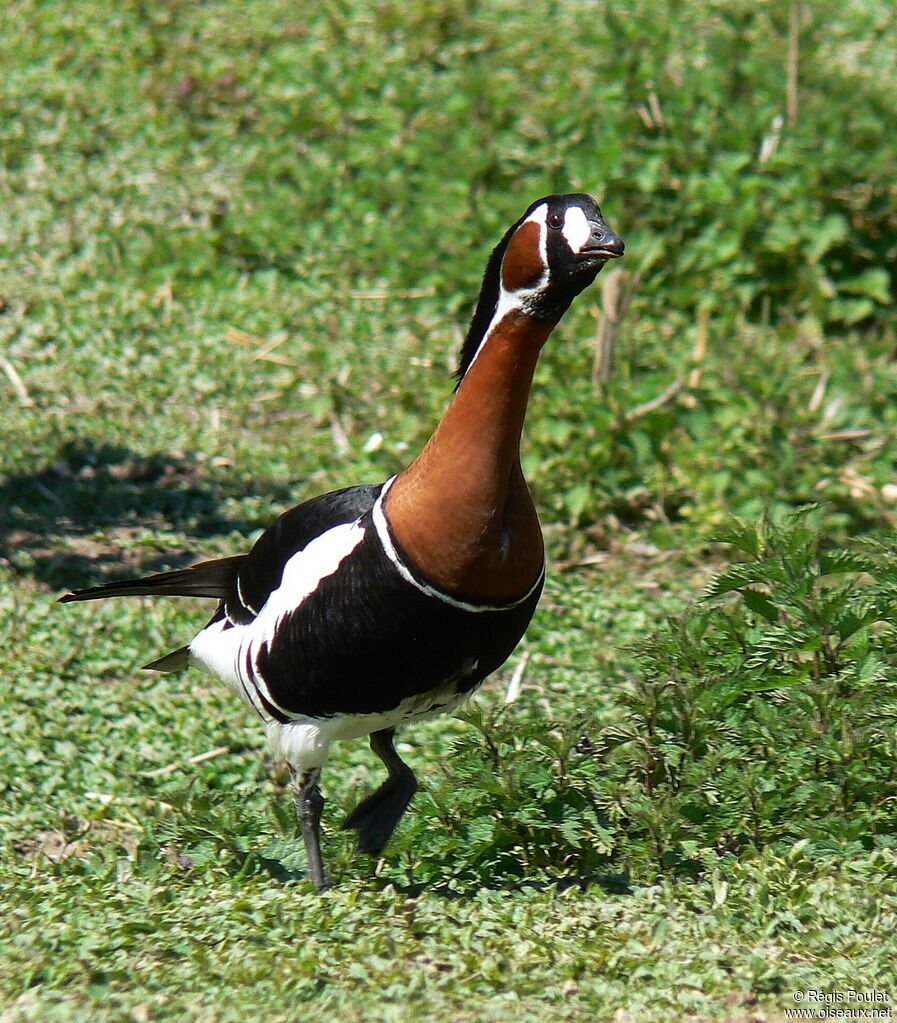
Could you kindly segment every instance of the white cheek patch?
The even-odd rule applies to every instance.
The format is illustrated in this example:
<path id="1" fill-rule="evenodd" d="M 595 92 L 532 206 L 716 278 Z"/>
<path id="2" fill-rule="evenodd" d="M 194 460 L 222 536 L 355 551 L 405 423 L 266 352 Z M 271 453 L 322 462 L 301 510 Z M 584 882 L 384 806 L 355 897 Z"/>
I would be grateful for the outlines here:
<path id="1" fill-rule="evenodd" d="M 572 252 L 579 253 L 590 237 L 591 230 L 588 220 L 580 207 L 571 205 L 566 211 L 562 232 Z"/>

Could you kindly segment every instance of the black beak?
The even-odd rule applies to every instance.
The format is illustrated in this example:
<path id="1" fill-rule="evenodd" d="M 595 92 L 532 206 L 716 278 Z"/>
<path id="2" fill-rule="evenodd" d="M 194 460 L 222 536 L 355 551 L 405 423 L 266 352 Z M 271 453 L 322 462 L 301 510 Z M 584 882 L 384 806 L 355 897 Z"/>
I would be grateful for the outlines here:
<path id="1" fill-rule="evenodd" d="M 624 254 L 625 248 L 623 241 L 604 223 L 592 221 L 590 225 L 590 235 L 586 243 L 580 251 L 579 256 L 597 256 L 603 258 L 619 258 Z"/>

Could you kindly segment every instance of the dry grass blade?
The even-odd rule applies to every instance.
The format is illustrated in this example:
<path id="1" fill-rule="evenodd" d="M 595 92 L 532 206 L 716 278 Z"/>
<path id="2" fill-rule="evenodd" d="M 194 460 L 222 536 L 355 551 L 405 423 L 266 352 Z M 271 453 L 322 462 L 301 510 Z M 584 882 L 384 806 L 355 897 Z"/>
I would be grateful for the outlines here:
<path id="1" fill-rule="evenodd" d="M 628 424 L 644 416 L 661 408 L 675 397 L 682 390 L 682 381 L 675 380 L 656 397 L 635 407 L 624 415 L 624 422 Z"/>
<path id="2" fill-rule="evenodd" d="M 522 654 L 513 672 L 509 682 L 505 700 L 506 705 L 514 702 L 519 696 L 522 690 L 524 678 L 531 654 L 530 650 L 526 650 Z"/>
<path id="3" fill-rule="evenodd" d="M 0 363 L 13 388 L 20 402 L 24 406 L 29 407 L 34 405 L 34 401 L 30 396 L 21 377 L 14 366 L 6 356 L 0 356 Z"/>
<path id="4" fill-rule="evenodd" d="M 160 777 L 173 773 L 183 766 L 194 766 L 230 752 L 230 746 L 221 746 L 205 752 L 192 756 L 184 761 L 172 763 L 156 769 L 138 772 L 139 776 L 146 778 Z"/>
<path id="5" fill-rule="evenodd" d="M 610 376 L 619 330 L 640 280 L 640 273 L 634 273 L 624 270 L 616 270 L 600 278 L 602 299 L 602 309 L 597 332 L 592 370 L 592 382 L 596 389 L 605 385 Z"/>

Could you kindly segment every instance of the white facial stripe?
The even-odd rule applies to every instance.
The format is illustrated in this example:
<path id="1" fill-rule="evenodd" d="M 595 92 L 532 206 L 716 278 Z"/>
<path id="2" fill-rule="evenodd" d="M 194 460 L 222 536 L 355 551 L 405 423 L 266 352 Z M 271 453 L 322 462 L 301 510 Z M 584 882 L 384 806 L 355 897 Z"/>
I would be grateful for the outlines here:
<path id="1" fill-rule="evenodd" d="M 571 206 L 566 211 L 562 232 L 572 252 L 579 253 L 588 240 L 591 232 L 589 223 L 581 208 L 577 206 Z"/>
<path id="2" fill-rule="evenodd" d="M 524 222 L 534 222 L 540 226 L 540 240 L 539 242 L 540 254 L 543 266 L 548 267 L 547 246 L 547 226 L 546 222 L 548 210 L 547 203 L 543 203 L 536 208 Z"/>
<path id="3" fill-rule="evenodd" d="M 526 299 L 538 293 L 548 284 L 549 278 L 547 247 L 547 221 L 548 207 L 547 203 L 541 203 L 522 223 L 533 222 L 540 226 L 539 248 L 542 264 L 545 269 L 541 278 L 534 287 L 508 291 L 500 281 L 499 297 L 494 314 L 468 367 L 468 372 L 473 365 L 493 331 L 505 316 L 512 310 L 524 308 Z"/>
<path id="4" fill-rule="evenodd" d="M 538 283 L 534 288 L 509 291 L 500 285 L 499 299 L 495 311 L 479 345 L 467 369 L 468 373 L 488 341 L 492 333 L 505 317 L 512 311 L 524 309 L 526 298 L 536 294 L 547 284 L 549 276 L 547 268 Z"/>

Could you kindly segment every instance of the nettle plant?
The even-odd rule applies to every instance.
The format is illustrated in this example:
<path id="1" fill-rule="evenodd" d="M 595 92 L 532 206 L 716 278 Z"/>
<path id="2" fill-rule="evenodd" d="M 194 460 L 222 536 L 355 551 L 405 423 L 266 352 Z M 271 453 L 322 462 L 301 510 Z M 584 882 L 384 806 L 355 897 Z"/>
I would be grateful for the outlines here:
<path id="1" fill-rule="evenodd" d="M 897 544 L 868 539 L 849 548 L 829 549 L 811 525 L 812 507 L 788 514 L 778 526 L 764 518 L 757 524 L 736 523 L 716 539 L 740 557 L 713 577 L 700 602 L 643 643 L 638 653 L 641 671 L 621 697 L 625 709 L 624 722 L 602 729 L 598 753 L 607 759 L 601 770 L 608 782 L 598 801 L 619 827 L 619 849 L 636 859 L 643 853 L 661 870 L 699 865 L 711 852 L 718 855 L 809 840 L 820 849 L 841 850 L 889 842 L 897 816 Z"/>
<path id="2" fill-rule="evenodd" d="M 641 879 L 661 873 L 695 874 L 727 857 L 746 857 L 766 848 L 781 852 L 800 842 L 821 855 L 895 844 L 897 799 L 897 541 L 859 540 L 848 548 L 829 549 L 812 525 L 813 509 L 802 509 L 779 522 L 737 523 L 716 539 L 730 549 L 733 560 L 712 579 L 701 601 L 667 623 L 635 649 L 637 669 L 618 694 L 618 713 L 610 724 L 553 723 L 520 710 L 467 714 L 475 728 L 457 741 L 446 767 L 456 791 L 450 812 L 435 793 L 428 798 L 443 827 L 428 827 L 427 844 L 416 843 L 416 879 L 434 878 L 444 854 L 463 852 L 459 874 L 479 874 L 486 865 L 511 875 L 530 876 L 535 868 L 579 874 L 624 870 Z"/>

